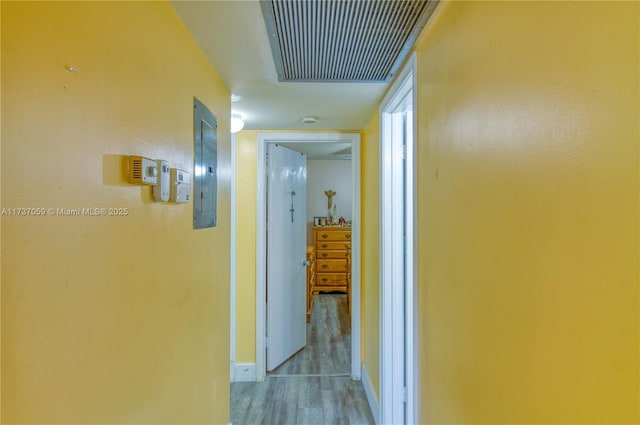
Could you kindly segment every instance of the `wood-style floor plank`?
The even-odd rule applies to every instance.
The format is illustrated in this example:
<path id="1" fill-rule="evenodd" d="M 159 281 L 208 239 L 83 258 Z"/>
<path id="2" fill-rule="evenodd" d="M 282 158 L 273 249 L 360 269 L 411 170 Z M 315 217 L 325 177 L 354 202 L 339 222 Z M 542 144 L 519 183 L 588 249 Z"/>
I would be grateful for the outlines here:
<path id="1" fill-rule="evenodd" d="M 307 326 L 307 346 L 273 372 L 262 382 L 243 382 L 231 384 L 231 420 L 233 425 L 356 425 L 373 425 L 374 421 L 361 382 L 350 378 L 350 356 L 351 330 L 345 295 L 337 294 L 318 294 L 315 298 L 311 321 Z"/>
<path id="2" fill-rule="evenodd" d="M 231 383 L 231 420 L 233 425 L 292 425 L 296 424 L 305 425 L 311 424 L 334 425 L 373 425 L 374 423 L 361 382 L 353 380 L 349 377 L 320 377 L 296 376 L 278 377 L 271 375 L 262 382 L 240 383 Z"/>
<path id="3" fill-rule="evenodd" d="M 292 375 L 305 374 L 350 374 L 351 352 L 351 318 L 349 314 L 346 295 L 342 294 L 316 294 L 314 298 L 314 304 L 310 321 L 307 325 L 307 342 L 304 348 L 276 369 L 269 373 L 276 374 Z"/>

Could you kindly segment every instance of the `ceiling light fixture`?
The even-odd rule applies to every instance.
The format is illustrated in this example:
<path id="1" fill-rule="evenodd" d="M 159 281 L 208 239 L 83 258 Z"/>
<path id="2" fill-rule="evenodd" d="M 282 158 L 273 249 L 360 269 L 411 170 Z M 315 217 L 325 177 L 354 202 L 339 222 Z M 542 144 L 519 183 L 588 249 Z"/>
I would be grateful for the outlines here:
<path id="1" fill-rule="evenodd" d="M 230 129 L 231 133 L 235 133 L 243 129 L 245 123 L 244 122 L 241 116 L 234 113 L 231 117 Z"/>
<path id="2" fill-rule="evenodd" d="M 305 116 L 302 118 L 302 122 L 306 124 L 315 124 L 317 121 L 317 117 L 313 116 Z"/>

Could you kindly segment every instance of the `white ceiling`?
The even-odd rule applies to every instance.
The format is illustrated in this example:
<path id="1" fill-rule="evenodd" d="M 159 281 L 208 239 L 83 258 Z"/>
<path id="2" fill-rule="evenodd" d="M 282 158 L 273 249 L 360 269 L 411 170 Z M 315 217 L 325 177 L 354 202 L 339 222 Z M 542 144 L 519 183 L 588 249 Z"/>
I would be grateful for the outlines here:
<path id="1" fill-rule="evenodd" d="M 326 143 L 309 143 L 285 142 L 280 144 L 292 150 L 305 154 L 309 160 L 351 160 L 352 156 L 351 143 L 336 142 Z"/>
<path id="2" fill-rule="evenodd" d="M 245 129 L 262 130 L 363 130 L 372 117 L 388 85 L 383 83 L 282 83 L 278 81 L 259 0 L 195 1 L 172 0 L 172 5 L 232 94 L 240 96 L 240 100 L 232 103 L 232 113 L 240 114 L 245 121 Z M 308 115 L 317 117 L 316 124 L 302 124 L 301 118 Z"/>

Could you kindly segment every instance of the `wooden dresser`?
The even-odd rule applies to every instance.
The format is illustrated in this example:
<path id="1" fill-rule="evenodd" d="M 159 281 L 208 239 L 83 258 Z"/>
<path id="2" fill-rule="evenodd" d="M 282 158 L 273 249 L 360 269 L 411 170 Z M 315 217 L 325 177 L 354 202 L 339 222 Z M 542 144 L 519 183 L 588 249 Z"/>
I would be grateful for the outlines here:
<path id="1" fill-rule="evenodd" d="M 306 320 L 308 324 L 310 321 L 313 304 L 313 298 L 315 287 L 315 251 L 314 246 L 308 246 L 306 251 L 307 269 L 307 293 L 306 316 Z"/>
<path id="2" fill-rule="evenodd" d="M 314 227 L 313 229 L 316 263 L 315 286 L 314 293 L 335 291 L 344 292 L 350 295 L 351 267 L 351 227 Z"/>

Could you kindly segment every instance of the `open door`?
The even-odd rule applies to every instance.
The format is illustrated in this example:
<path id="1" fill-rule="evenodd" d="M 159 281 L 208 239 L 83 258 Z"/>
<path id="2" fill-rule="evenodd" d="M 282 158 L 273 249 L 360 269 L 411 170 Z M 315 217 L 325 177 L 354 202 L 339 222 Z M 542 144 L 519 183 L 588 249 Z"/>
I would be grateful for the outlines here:
<path id="1" fill-rule="evenodd" d="M 306 160 L 304 155 L 276 144 L 270 143 L 267 149 L 267 289 L 267 358 L 266 364 L 268 372 L 273 370 L 306 345 Z"/>

